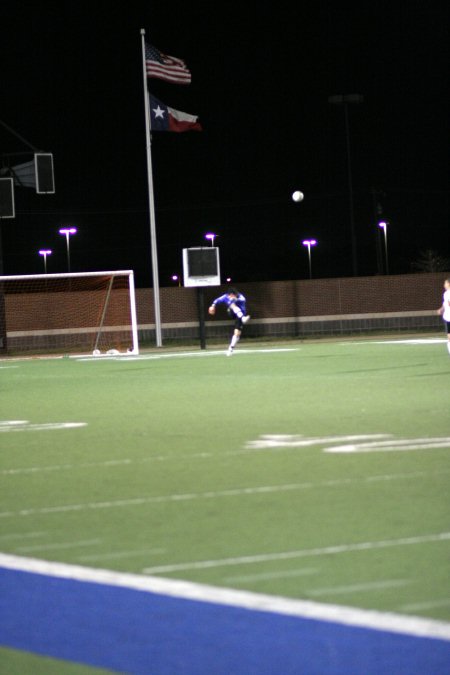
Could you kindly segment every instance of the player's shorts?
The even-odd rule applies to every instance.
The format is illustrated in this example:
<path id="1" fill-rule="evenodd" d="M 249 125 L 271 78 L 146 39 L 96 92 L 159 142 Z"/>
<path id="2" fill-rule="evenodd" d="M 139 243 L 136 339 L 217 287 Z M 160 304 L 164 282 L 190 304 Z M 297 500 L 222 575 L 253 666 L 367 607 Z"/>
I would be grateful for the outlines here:
<path id="1" fill-rule="evenodd" d="M 229 308 L 228 307 L 227 312 L 230 317 L 230 318 L 234 319 L 234 328 L 240 331 L 242 331 L 244 325 L 242 322 L 242 317 L 238 318 L 234 312 Z"/>

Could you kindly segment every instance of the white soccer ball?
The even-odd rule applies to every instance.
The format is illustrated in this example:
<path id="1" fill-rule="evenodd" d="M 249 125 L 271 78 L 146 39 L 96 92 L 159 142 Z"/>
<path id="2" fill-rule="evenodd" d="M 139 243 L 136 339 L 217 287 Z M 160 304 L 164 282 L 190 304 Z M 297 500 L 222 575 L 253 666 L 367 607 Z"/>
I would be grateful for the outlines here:
<path id="1" fill-rule="evenodd" d="M 293 201 L 297 202 L 301 202 L 304 198 L 304 194 L 300 191 L 299 192 L 298 190 L 293 192 L 292 197 Z"/>
<path id="2" fill-rule="evenodd" d="M 94 349 L 93 352 L 93 356 L 100 356 L 101 354 L 100 350 L 96 349 Z"/>

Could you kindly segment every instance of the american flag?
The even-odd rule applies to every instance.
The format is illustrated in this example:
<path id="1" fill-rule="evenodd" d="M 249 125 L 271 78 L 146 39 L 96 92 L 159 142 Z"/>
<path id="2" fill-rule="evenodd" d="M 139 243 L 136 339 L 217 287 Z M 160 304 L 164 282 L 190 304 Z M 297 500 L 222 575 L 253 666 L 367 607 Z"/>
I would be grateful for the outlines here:
<path id="1" fill-rule="evenodd" d="M 161 79 L 172 83 L 181 84 L 189 84 L 191 81 L 191 74 L 183 60 L 167 55 L 163 54 L 155 47 L 146 43 L 145 46 L 145 60 L 147 77 Z"/>

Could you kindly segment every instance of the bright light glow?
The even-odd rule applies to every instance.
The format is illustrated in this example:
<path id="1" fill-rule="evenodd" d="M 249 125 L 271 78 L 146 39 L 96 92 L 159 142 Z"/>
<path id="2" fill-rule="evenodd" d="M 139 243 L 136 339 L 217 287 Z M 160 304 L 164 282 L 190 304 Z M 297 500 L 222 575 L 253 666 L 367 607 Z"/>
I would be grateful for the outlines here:
<path id="1" fill-rule="evenodd" d="M 292 200 L 296 202 L 299 202 L 303 200 L 304 196 L 304 195 L 301 191 L 297 190 L 292 193 Z"/>
<path id="2" fill-rule="evenodd" d="M 68 272 L 70 273 L 71 271 L 70 256 L 70 247 L 69 245 L 70 235 L 74 234 L 77 232 L 77 228 L 73 227 L 69 227 L 71 228 L 63 228 L 59 229 L 59 233 L 65 235 L 66 238 L 67 256 Z"/>
<path id="3" fill-rule="evenodd" d="M 211 241 L 210 242 L 212 247 L 214 245 L 214 241 L 215 239 L 218 235 L 214 233 L 207 233 L 206 235 L 205 233 L 205 238 Z"/>
<path id="4" fill-rule="evenodd" d="M 47 256 L 51 254 L 53 252 L 49 249 L 41 249 L 37 252 L 39 252 L 39 255 L 43 256 L 44 266 L 44 272 L 47 273 Z"/>
<path id="5" fill-rule="evenodd" d="M 174 275 L 176 274 L 172 275 L 172 277 L 171 277 L 173 281 L 178 281 L 178 275 Z"/>
<path id="6" fill-rule="evenodd" d="M 302 244 L 307 247 L 308 251 L 309 276 L 310 280 L 312 277 L 311 254 L 311 246 L 317 245 L 317 241 L 314 239 L 307 239 L 309 240 L 304 240 L 303 239 Z"/>
<path id="7" fill-rule="evenodd" d="M 381 221 L 377 224 L 383 231 L 384 236 L 385 258 L 385 274 L 389 274 L 388 250 L 387 237 L 387 229 L 388 223 L 385 221 Z"/>

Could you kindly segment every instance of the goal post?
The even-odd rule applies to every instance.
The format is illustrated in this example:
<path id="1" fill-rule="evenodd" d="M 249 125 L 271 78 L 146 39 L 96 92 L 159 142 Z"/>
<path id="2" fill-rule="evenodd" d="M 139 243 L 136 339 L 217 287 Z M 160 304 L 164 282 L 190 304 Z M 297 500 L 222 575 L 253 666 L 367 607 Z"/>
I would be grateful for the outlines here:
<path id="1" fill-rule="evenodd" d="M 1 338 L 0 353 L 7 354 L 38 353 L 88 353 L 96 356 L 114 354 L 137 355 L 139 351 L 134 276 L 133 270 L 118 270 L 78 273 L 0 276 L 0 334 Z"/>

